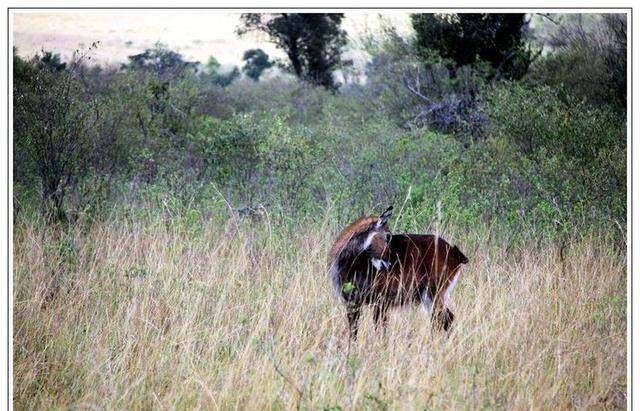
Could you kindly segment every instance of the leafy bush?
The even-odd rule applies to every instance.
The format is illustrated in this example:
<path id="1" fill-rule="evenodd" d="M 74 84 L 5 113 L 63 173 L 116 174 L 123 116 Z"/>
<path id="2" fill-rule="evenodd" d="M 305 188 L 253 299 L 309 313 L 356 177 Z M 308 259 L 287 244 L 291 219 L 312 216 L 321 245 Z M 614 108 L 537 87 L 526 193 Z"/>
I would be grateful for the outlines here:
<path id="1" fill-rule="evenodd" d="M 513 83 L 497 89 L 489 98 L 488 115 L 491 120 L 491 130 L 494 140 L 487 145 L 496 148 L 497 142 L 515 154 L 511 156 L 489 151 L 488 155 L 500 160 L 505 171 L 522 170 L 516 181 L 521 180 L 517 185 L 532 209 L 537 212 L 545 208 L 552 208 L 554 213 L 540 216 L 539 221 L 560 221 L 566 226 L 587 221 L 593 224 L 610 224 L 612 219 L 623 225 L 626 218 L 626 128 L 624 119 L 610 109 L 597 109 L 575 99 L 562 98 L 560 93 L 545 87 L 530 89 Z M 515 165 L 503 161 L 508 158 L 513 158 Z"/>
<path id="2" fill-rule="evenodd" d="M 309 164 L 310 147 L 305 139 L 295 135 L 294 131 L 286 124 L 286 117 L 280 116 L 259 118 L 251 114 L 239 114 L 226 121 L 208 117 L 200 117 L 196 133 L 188 136 L 194 147 L 194 153 L 202 159 L 201 177 L 209 178 L 218 185 L 224 186 L 229 194 L 237 194 L 238 200 L 250 203 L 261 202 L 271 202 L 275 199 L 287 203 L 295 200 L 299 186 L 305 182 L 304 176 L 310 171 Z"/>
<path id="3" fill-rule="evenodd" d="M 42 60 L 38 55 L 30 62 L 26 62 L 17 57 L 14 64 L 16 71 L 16 79 L 13 90 L 14 116 L 14 145 L 17 161 L 13 163 L 17 179 L 27 182 L 37 180 L 40 187 L 40 204 L 44 214 L 57 220 L 65 219 L 64 199 L 69 188 L 74 186 L 87 170 L 94 129 L 101 117 L 96 97 L 88 94 L 75 69 L 80 63 L 79 59 L 74 61 L 71 68 L 67 70 L 65 65 L 54 64 L 50 54 L 45 53 Z"/>
<path id="4" fill-rule="evenodd" d="M 382 36 L 363 38 L 368 51 L 372 57 L 366 68 L 367 82 L 364 92 L 366 99 L 371 101 L 379 110 L 383 110 L 402 127 L 427 127 L 441 132 L 478 135 L 485 122 L 477 109 L 477 95 L 483 86 L 490 67 L 484 62 L 457 68 L 432 50 L 420 50 L 415 47 L 413 38 L 406 39 L 399 35 L 394 27 L 384 24 Z"/>
<path id="5" fill-rule="evenodd" d="M 560 88 L 574 96 L 597 106 L 611 106 L 621 112 L 626 111 L 627 69 L 627 38 L 626 15 L 620 14 L 586 16 L 578 15 L 557 25 L 548 40 L 550 51 L 532 65 L 532 71 L 526 80 L 530 83 L 547 85 L 556 88 Z"/>

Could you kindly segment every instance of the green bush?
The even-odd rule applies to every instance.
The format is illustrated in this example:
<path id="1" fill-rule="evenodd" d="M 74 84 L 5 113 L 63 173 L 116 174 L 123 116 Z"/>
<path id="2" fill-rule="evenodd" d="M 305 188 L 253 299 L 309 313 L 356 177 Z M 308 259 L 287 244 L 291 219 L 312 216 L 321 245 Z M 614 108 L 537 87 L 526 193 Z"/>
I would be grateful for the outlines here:
<path id="1" fill-rule="evenodd" d="M 257 82 L 235 82 L 224 89 L 201 81 L 188 74 L 164 83 L 150 73 L 126 72 L 91 72 L 95 107 L 102 113 L 88 140 L 84 172 L 65 202 L 79 219 L 89 222 L 108 213 L 122 213 L 130 219 L 145 219 L 156 212 L 166 217 L 167 223 L 196 234 L 203 221 L 255 214 L 262 207 L 284 224 L 290 225 L 314 215 L 327 215 L 327 208 L 337 220 L 346 222 L 363 213 L 370 213 L 393 204 L 403 211 L 397 229 L 431 228 L 440 223 L 471 232 L 486 226 L 511 238 L 555 239 L 578 233 L 606 231 L 619 235 L 626 222 L 626 131 L 624 118 L 614 110 L 595 107 L 559 89 L 513 82 L 486 89 L 476 97 L 482 104 L 476 113 L 487 120 L 482 133 L 472 139 L 400 122 L 392 113 L 399 109 L 389 88 L 371 100 L 366 87 L 380 86 L 384 76 L 375 77 L 370 85 L 339 95 L 292 80 L 281 79 Z M 26 215 L 39 188 L 33 170 L 19 164 L 14 194 L 18 212 Z M 28 158 L 28 150 L 21 130 L 17 130 L 15 158 Z M 30 106 L 18 106 L 27 112 Z M 393 80 L 402 85 L 400 76 Z"/>
<path id="2" fill-rule="evenodd" d="M 533 64 L 531 72 L 525 80 L 531 84 L 546 85 L 563 91 L 596 107 L 610 106 L 622 113 L 626 111 L 627 101 L 627 39 L 626 14 L 604 14 L 602 15 L 576 15 L 559 25 L 554 26 L 550 41 L 549 52 L 540 58 Z"/>
<path id="3" fill-rule="evenodd" d="M 609 109 L 598 109 L 575 99 L 564 97 L 558 92 L 546 87 L 529 88 L 516 84 L 509 84 L 495 90 L 488 98 L 488 113 L 492 138 L 486 145 L 487 158 L 479 159 L 478 164 L 487 163 L 493 158 L 501 163 L 494 168 L 508 176 L 511 183 L 520 193 L 522 201 L 530 205 L 522 211 L 524 220 L 538 225 L 554 222 L 566 227 L 579 223 L 587 223 L 593 226 L 609 224 L 612 219 L 623 225 L 626 220 L 626 128 L 624 119 Z M 495 175 L 486 175 L 488 181 L 499 181 Z M 482 173 L 476 173 L 476 177 L 481 177 Z"/>
<path id="4" fill-rule="evenodd" d="M 188 136 L 193 146 L 193 153 L 202 159 L 203 165 L 200 176 L 209 179 L 219 186 L 224 187 L 226 193 L 234 196 L 237 200 L 251 204 L 262 203 L 271 203 L 275 201 L 295 202 L 300 188 L 310 170 L 310 159 L 311 149 L 309 141 L 295 133 L 287 124 L 286 117 L 282 115 L 260 117 L 253 114 L 238 114 L 225 121 L 209 117 L 201 117 L 198 122 L 197 131 Z"/>

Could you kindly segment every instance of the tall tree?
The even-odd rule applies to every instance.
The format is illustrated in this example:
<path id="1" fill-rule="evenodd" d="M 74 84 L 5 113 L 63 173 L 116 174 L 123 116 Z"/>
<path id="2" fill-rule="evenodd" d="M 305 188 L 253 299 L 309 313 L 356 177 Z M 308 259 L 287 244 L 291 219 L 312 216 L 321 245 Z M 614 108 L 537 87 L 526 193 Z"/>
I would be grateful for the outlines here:
<path id="1" fill-rule="evenodd" d="M 240 36 L 252 31 L 265 33 L 273 43 L 287 54 L 290 63 L 282 65 L 301 79 L 329 89 L 337 88 L 332 72 L 351 63 L 341 59 L 342 49 L 346 44 L 346 32 L 339 27 L 345 15 L 333 13 L 314 14 L 310 13 L 284 13 L 268 14 L 246 13 L 241 15 L 241 24 L 236 31 Z"/>
<path id="2" fill-rule="evenodd" d="M 488 62 L 492 68 L 492 77 L 499 78 L 519 79 L 526 74 L 535 54 L 526 44 L 524 36 L 528 23 L 525 14 L 464 13 L 466 14 L 415 14 L 411 16 L 412 25 L 416 33 L 415 46 L 424 57 L 435 51 L 441 57 L 453 62 L 454 69 L 480 62 Z"/>
<path id="3" fill-rule="evenodd" d="M 269 60 L 269 56 L 261 49 L 250 49 L 246 50 L 243 56 L 243 61 L 245 61 L 245 65 L 243 66 L 242 70 L 247 76 L 257 82 L 263 71 L 273 66 L 275 64 Z"/>

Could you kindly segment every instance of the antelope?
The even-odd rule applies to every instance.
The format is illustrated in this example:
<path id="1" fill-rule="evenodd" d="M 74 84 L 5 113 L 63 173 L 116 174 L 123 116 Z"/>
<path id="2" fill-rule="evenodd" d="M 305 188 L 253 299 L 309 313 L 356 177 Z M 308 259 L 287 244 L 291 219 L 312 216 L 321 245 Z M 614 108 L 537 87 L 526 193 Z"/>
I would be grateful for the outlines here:
<path id="1" fill-rule="evenodd" d="M 412 304 L 420 304 L 431 317 L 435 327 L 448 331 L 453 323 L 454 315 L 447 306 L 452 292 L 459 279 L 460 266 L 469 261 L 456 245 L 452 246 L 443 239 L 434 235 L 410 234 L 391 234 L 387 224 L 392 214 L 393 207 L 389 206 L 379 217 L 371 216 L 360 218 L 343 230 L 336 239 L 329 253 L 329 271 L 331 283 L 336 294 L 346 306 L 350 337 L 356 340 L 361 309 L 365 305 L 373 305 L 373 318 L 376 328 L 387 326 L 387 315 L 389 308 Z"/>

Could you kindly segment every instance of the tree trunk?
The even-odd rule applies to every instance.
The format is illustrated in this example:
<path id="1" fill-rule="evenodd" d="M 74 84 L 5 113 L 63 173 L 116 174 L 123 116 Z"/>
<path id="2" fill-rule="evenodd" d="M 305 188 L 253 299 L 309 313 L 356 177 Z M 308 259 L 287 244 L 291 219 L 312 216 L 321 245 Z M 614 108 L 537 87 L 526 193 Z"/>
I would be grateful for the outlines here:
<path id="1" fill-rule="evenodd" d="M 66 219 L 66 214 L 64 210 L 63 203 L 65 191 L 65 184 L 60 176 L 45 175 L 41 175 L 41 207 L 43 215 L 50 220 L 63 221 Z"/>
<path id="2" fill-rule="evenodd" d="M 291 39 L 290 44 L 288 55 L 291 61 L 292 66 L 294 73 L 297 77 L 302 79 L 303 75 L 302 66 L 302 62 L 301 62 L 297 39 Z"/>

